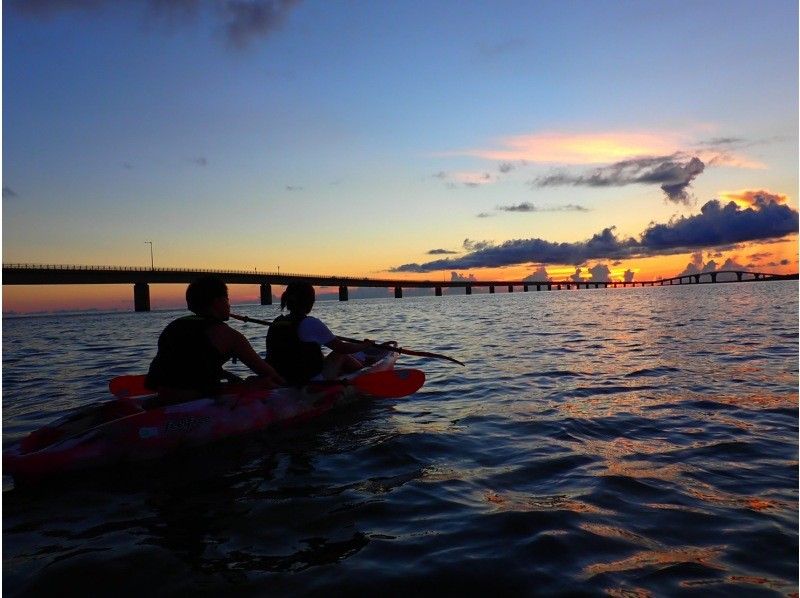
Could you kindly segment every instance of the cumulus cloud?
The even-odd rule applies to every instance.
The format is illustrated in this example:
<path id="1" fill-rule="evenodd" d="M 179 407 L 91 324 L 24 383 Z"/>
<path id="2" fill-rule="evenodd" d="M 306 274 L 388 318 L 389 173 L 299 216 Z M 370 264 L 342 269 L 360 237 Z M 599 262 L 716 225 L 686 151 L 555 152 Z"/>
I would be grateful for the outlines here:
<path id="1" fill-rule="evenodd" d="M 692 261 L 688 263 L 685 269 L 675 276 L 687 276 L 691 275 L 722 271 L 741 271 L 748 269 L 739 263 L 733 258 L 727 258 L 720 266 L 715 259 L 711 259 L 705 264 L 703 258 L 703 252 L 697 252 L 692 255 Z M 732 279 L 737 278 L 733 274 Z"/>
<path id="2" fill-rule="evenodd" d="M 496 215 L 491 213 L 485 212 L 481 212 L 476 215 L 476 217 L 481 218 L 488 218 L 493 217 Z"/>
<path id="3" fill-rule="evenodd" d="M 509 172 L 514 169 L 514 165 L 512 163 L 508 162 L 503 162 L 499 164 L 498 168 L 499 172 L 505 174 Z"/>
<path id="4" fill-rule="evenodd" d="M 522 280 L 527 281 L 535 281 L 545 282 L 550 280 L 550 277 L 544 265 L 539 265 L 537 269 L 529 275 Z"/>
<path id="5" fill-rule="evenodd" d="M 531 182 L 534 187 L 562 186 L 566 185 L 596 187 L 615 187 L 633 184 L 658 184 L 670 202 L 687 204 L 691 203 L 691 196 L 688 191 L 690 184 L 704 169 L 704 163 L 697 157 L 688 158 L 678 153 L 669 156 L 641 157 L 619 161 L 607 166 L 597 168 L 589 173 L 577 174 L 562 172 L 540 177 Z"/>
<path id="6" fill-rule="evenodd" d="M 256 39 L 267 36 L 281 25 L 299 0 L 151 0 L 140 3 L 144 8 L 143 16 L 148 19 L 158 18 L 172 25 L 179 25 L 197 20 L 197 15 L 202 11 L 207 11 L 220 23 L 229 46 L 240 49 L 247 47 Z M 77 11 L 94 12 L 118 3 L 112 0 L 11 0 L 8 4 L 23 15 L 39 18 L 48 18 L 62 12 Z M 130 3 L 136 7 L 139 3 Z"/>
<path id="7" fill-rule="evenodd" d="M 436 249 L 432 249 L 427 251 L 426 254 L 431 255 L 442 255 L 457 254 L 460 252 L 440 248 Z"/>
<path id="8" fill-rule="evenodd" d="M 580 282 L 582 281 L 582 270 L 580 267 L 576 267 L 574 274 L 570 276 L 571 281 Z"/>
<path id="9" fill-rule="evenodd" d="M 632 282 L 634 278 L 635 274 L 632 270 L 629 269 L 624 272 L 623 278 L 624 282 Z"/>
<path id="10" fill-rule="evenodd" d="M 481 251 L 493 246 L 493 242 L 488 240 L 478 241 L 467 238 L 465 238 L 462 245 L 466 251 Z"/>
<path id="11" fill-rule="evenodd" d="M 788 201 L 788 196 L 784 194 L 776 193 L 764 190 L 742 190 L 733 192 L 724 192 L 720 193 L 720 199 L 725 202 L 732 201 L 741 207 L 761 206 L 770 203 L 776 203 L 783 204 Z"/>
<path id="12" fill-rule="evenodd" d="M 470 274 L 467 276 L 462 275 L 455 271 L 451 271 L 451 282 L 472 282 L 477 280 L 474 274 Z"/>
<path id="13" fill-rule="evenodd" d="M 596 265 L 588 269 L 590 276 L 590 280 L 594 282 L 605 282 L 610 280 L 610 275 L 611 273 L 609 267 L 605 264 L 596 264 Z"/>
<path id="14" fill-rule="evenodd" d="M 523 202 L 519 204 L 503 206 L 497 206 L 497 211 L 514 212 L 522 212 L 526 213 L 539 212 L 567 212 L 571 211 L 584 212 L 589 212 L 588 208 L 575 204 L 569 204 L 554 206 L 550 206 L 540 207 L 528 202 Z"/>
<path id="15" fill-rule="evenodd" d="M 9 187 L 7 186 L 3 186 L 2 189 L 2 198 L 5 199 L 10 199 L 17 198 L 18 194 Z"/>
<path id="16" fill-rule="evenodd" d="M 743 210 L 733 202 L 723 205 L 716 199 L 705 203 L 698 215 L 674 219 L 665 224 L 651 224 L 638 238 L 617 236 L 613 227 L 606 228 L 585 241 L 556 243 L 537 238 L 510 240 L 498 245 L 465 240 L 464 249 L 469 252 L 461 257 L 436 260 L 420 264 L 414 263 L 400 265 L 390 270 L 397 272 L 415 272 L 507 266 L 528 263 L 580 265 L 590 260 L 621 260 L 639 257 L 679 254 L 738 243 L 776 239 L 798 233 L 798 212 L 787 205 L 771 201 L 763 201 Z"/>

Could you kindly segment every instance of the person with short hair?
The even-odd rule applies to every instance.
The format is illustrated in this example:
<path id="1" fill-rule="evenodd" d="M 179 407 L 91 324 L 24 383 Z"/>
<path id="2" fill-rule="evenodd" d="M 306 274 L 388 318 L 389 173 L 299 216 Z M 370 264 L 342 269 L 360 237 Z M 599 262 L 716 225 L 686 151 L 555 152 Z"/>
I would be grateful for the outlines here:
<path id="1" fill-rule="evenodd" d="M 341 374 L 355 371 L 363 367 L 362 363 L 353 357 L 353 354 L 370 348 L 373 344 L 367 340 L 362 343 L 347 342 L 336 337 L 322 321 L 315 317 L 308 315 L 315 302 L 315 293 L 312 284 L 301 282 L 291 282 L 281 296 L 281 311 L 288 309 L 288 315 L 281 315 L 272 322 L 266 338 L 267 360 L 291 385 L 302 385 L 314 379 L 335 379 Z M 327 346 L 332 351 L 324 358 L 322 353 L 321 346 Z"/>
<path id="2" fill-rule="evenodd" d="M 157 354 L 151 363 L 146 379 L 146 386 L 157 391 L 166 402 L 182 402 L 220 393 L 222 379 L 241 381 L 238 377 L 223 370 L 222 366 L 231 358 L 239 359 L 260 378 L 246 381 L 251 385 L 260 388 L 271 388 L 284 384 L 284 380 L 273 367 L 259 356 L 242 333 L 224 323 L 231 316 L 227 285 L 216 276 L 204 276 L 193 281 L 186 290 L 187 308 L 194 313 L 177 319 L 166 327 L 159 337 Z"/>

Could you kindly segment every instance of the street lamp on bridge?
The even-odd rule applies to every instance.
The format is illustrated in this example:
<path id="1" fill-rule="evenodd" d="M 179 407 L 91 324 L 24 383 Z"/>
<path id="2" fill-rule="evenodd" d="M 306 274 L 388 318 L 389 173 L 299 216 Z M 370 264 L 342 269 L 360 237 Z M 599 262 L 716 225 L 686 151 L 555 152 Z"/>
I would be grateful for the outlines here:
<path id="1" fill-rule="evenodd" d="M 154 270 L 153 251 L 153 245 L 152 241 L 145 241 L 145 244 L 149 244 L 150 246 L 151 266 L 151 270 Z"/>

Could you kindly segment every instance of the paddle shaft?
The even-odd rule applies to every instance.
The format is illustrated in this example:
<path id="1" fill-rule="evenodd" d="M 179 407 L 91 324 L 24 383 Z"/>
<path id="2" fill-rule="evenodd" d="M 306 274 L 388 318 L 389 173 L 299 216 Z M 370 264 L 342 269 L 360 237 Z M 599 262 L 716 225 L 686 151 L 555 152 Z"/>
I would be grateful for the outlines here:
<path id="1" fill-rule="evenodd" d="M 402 354 L 414 356 L 442 359 L 464 366 L 464 363 L 448 356 L 436 353 L 406 349 L 389 345 L 377 343 L 372 341 L 365 341 L 341 336 L 337 336 L 335 337 L 346 342 L 357 343 L 366 343 L 381 349 L 393 351 Z M 270 321 L 257 319 L 246 316 L 230 313 L 230 317 L 246 323 L 250 322 L 266 326 L 269 326 L 273 323 Z"/>

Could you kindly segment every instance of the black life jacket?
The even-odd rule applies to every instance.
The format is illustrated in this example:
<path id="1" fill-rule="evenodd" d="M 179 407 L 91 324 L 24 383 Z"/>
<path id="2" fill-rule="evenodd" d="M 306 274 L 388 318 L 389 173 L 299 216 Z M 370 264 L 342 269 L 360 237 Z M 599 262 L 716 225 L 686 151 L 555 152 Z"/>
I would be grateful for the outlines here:
<path id="1" fill-rule="evenodd" d="M 178 319 L 170 323 L 161 334 L 158 341 L 158 351 L 150 366 L 146 379 L 146 386 L 153 389 L 164 387 L 176 389 L 196 390 L 203 394 L 213 394 L 218 387 L 223 374 L 222 365 L 227 361 L 228 357 L 220 353 L 212 343 L 207 333 L 209 328 L 220 323 L 218 319 L 194 315 L 190 315 Z"/>
<path id="2" fill-rule="evenodd" d="M 272 322 L 266 338 L 267 360 L 290 385 L 302 385 L 323 371 L 323 357 L 320 345 L 314 342 L 304 342 L 300 340 L 298 330 L 300 324 L 306 315 L 296 316 L 291 314 L 287 316 L 281 315 Z"/>

